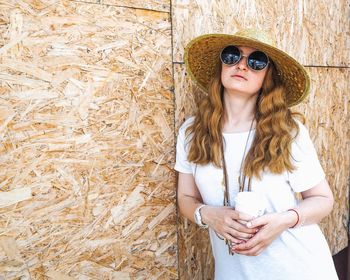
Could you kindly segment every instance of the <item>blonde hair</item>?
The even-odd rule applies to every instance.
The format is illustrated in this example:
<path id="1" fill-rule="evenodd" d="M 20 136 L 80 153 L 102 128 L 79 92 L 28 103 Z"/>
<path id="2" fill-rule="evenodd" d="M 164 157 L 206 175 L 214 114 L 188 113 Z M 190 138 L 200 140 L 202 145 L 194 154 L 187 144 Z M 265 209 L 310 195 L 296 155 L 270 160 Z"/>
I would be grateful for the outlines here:
<path id="1" fill-rule="evenodd" d="M 256 128 L 254 140 L 244 162 L 243 169 L 244 175 L 250 178 L 254 176 L 260 178 L 262 172 L 268 170 L 273 173 L 279 174 L 285 171 L 293 171 L 295 168 L 292 163 L 291 158 L 291 145 L 293 140 L 299 132 L 299 128 L 297 123 L 293 117 L 302 115 L 298 113 L 292 113 L 286 104 L 285 95 L 285 90 L 279 79 L 274 64 L 270 63 L 259 95 L 257 99 L 255 118 L 256 120 Z M 216 73 L 210 83 L 209 92 L 200 102 L 193 123 L 186 129 L 186 136 L 191 135 L 188 159 L 191 162 L 201 165 L 211 163 L 215 166 L 221 168 L 222 164 L 221 146 L 223 141 L 222 136 L 222 130 L 224 111 L 224 88 L 221 82 L 221 64 L 219 64 Z"/>

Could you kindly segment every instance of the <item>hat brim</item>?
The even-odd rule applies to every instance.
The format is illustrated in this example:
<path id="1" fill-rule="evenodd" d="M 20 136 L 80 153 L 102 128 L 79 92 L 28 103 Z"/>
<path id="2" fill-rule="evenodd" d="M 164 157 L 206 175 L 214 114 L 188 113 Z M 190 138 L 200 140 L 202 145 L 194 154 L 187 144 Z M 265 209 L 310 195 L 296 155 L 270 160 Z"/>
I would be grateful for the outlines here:
<path id="1" fill-rule="evenodd" d="M 218 63 L 221 50 L 227 45 L 248 46 L 257 49 L 266 53 L 273 62 L 284 86 L 286 91 L 286 102 L 289 107 L 296 105 L 303 101 L 309 93 L 310 85 L 310 78 L 305 68 L 292 57 L 285 52 L 275 47 L 257 40 L 250 38 L 226 34 L 205 34 L 194 39 L 186 46 L 184 59 L 187 70 L 192 79 L 196 81 L 200 88 L 201 88 L 207 93 L 210 81 L 215 74 Z"/>

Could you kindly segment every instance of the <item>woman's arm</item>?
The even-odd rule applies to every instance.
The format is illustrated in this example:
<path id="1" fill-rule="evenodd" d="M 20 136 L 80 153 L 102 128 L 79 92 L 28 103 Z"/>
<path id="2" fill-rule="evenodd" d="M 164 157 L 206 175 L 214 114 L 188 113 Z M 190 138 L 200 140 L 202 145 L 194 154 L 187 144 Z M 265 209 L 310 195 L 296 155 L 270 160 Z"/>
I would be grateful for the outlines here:
<path id="1" fill-rule="evenodd" d="M 178 185 L 177 196 L 180 213 L 185 217 L 193 222 L 194 222 L 194 212 L 196 208 L 202 204 L 202 198 L 195 184 L 194 179 L 192 174 L 179 173 L 178 181 Z"/>
<path id="2" fill-rule="evenodd" d="M 301 193 L 303 199 L 298 205 L 295 209 L 299 212 L 300 218 L 300 225 L 306 225 L 320 222 L 322 219 L 330 213 L 333 207 L 334 202 L 334 198 L 332 192 L 326 179 L 322 181 L 314 187 L 308 190 Z"/>
<path id="3" fill-rule="evenodd" d="M 296 213 L 292 211 L 288 211 L 281 213 L 268 214 L 253 220 L 247 225 L 253 228 L 260 228 L 258 233 L 244 244 L 240 244 L 233 248 L 234 253 L 235 252 L 240 254 L 257 256 L 268 246 L 284 231 L 293 225 L 298 226 L 311 224 L 320 222 L 322 218 L 326 216 L 331 212 L 333 205 L 333 196 L 327 181 L 323 180 L 314 187 L 301 193 L 303 200 L 294 208 L 299 214 L 299 221 L 297 225 L 295 225 L 298 219 Z"/>
<path id="4" fill-rule="evenodd" d="M 238 212 L 230 207 L 216 207 L 207 205 L 201 209 L 202 221 L 217 232 L 220 235 L 234 243 L 239 243 L 243 241 L 240 239 L 247 239 L 252 237 L 256 233 L 256 229 L 250 229 L 238 222 L 237 220 L 249 221 L 252 217 Z M 178 182 L 178 203 L 181 214 L 185 217 L 194 222 L 194 213 L 196 208 L 202 204 L 202 198 L 196 185 L 192 174 L 186 174 L 180 172 Z"/>

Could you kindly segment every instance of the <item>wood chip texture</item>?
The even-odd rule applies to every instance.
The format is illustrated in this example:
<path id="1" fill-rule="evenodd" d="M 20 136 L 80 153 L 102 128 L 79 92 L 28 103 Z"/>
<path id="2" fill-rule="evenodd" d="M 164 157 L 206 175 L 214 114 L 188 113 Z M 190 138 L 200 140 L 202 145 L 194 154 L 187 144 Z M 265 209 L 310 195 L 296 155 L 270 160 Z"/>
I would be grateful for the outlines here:
<path id="1" fill-rule="evenodd" d="M 173 100 L 172 94 L 171 29 L 169 13 L 140 9 L 66 1 L 0 1 L 0 18 L 0 122 L 0 279 L 177 279 L 177 244 L 175 194 L 175 174 L 172 169 L 174 157 Z"/>
<path id="2" fill-rule="evenodd" d="M 179 215 L 176 207 L 175 138 L 179 127 L 186 118 L 192 115 L 203 93 L 189 80 L 183 65 L 183 48 L 190 39 L 208 32 L 231 33 L 241 28 L 256 26 L 270 30 L 276 37 L 278 45 L 307 66 L 313 81 L 310 97 L 295 110 L 303 112 L 336 200 L 333 212 L 321 224 L 334 254 L 347 246 L 346 226 L 349 219 L 349 115 L 349 38 L 348 5 L 345 0 L 333 1 L 331 6 L 327 1 L 254 1 L 134 0 L 0 0 L 0 272 L 0 279 L 52 279 L 57 280 L 86 279 L 167 279 L 213 279 L 213 262 L 207 231 L 200 229 Z"/>

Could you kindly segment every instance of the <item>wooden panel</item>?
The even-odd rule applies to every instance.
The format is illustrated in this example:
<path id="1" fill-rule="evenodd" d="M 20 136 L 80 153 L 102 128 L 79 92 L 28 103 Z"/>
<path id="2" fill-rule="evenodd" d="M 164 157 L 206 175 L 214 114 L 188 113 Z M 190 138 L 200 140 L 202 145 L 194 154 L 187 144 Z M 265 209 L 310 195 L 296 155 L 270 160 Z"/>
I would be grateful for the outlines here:
<path id="1" fill-rule="evenodd" d="M 177 279 L 176 215 L 173 165 L 174 159 L 173 108 L 171 50 L 171 34 L 169 13 L 60 1 L 39 10 L 33 6 L 34 1 L 11 1 L 1 4 L 0 98 L 0 275 L 6 279 L 105 279 Z"/>
<path id="2" fill-rule="evenodd" d="M 349 220 L 349 184 L 350 154 L 350 132 L 349 121 L 350 117 L 349 104 L 350 101 L 348 92 L 349 86 L 349 69 L 321 68 L 308 68 L 312 79 L 312 84 L 311 93 L 308 99 L 303 103 L 297 106 L 296 110 L 301 112 L 305 115 L 310 134 L 315 145 L 322 165 L 326 173 L 327 178 L 332 189 L 335 200 L 335 204 L 332 213 L 321 222 L 321 226 L 331 248 L 332 253 L 336 254 L 348 245 L 347 224 Z"/>
<path id="3" fill-rule="evenodd" d="M 80 2 L 91 3 L 100 4 L 101 2 L 101 0 L 69 0 L 75 2 Z"/>
<path id="4" fill-rule="evenodd" d="M 100 1 L 104 4 L 113 5 L 143 9 L 148 9 L 157 11 L 161 11 L 165 12 L 170 13 L 170 0 L 146 0 L 148 1 L 141 0 L 102 0 Z"/>
<path id="5" fill-rule="evenodd" d="M 330 2 L 325 0 L 293 1 L 254 0 L 250 1 L 242 0 L 223 0 L 217 1 L 205 0 L 201 1 L 189 0 L 174 0 L 172 6 L 174 37 L 174 61 L 183 62 L 183 47 L 193 38 L 204 33 L 235 33 L 239 28 L 256 27 L 268 30 L 276 37 L 277 46 L 283 49 L 305 65 L 318 65 L 349 66 L 350 58 L 350 37 L 346 35 L 349 33 L 349 6 L 347 0 L 339 0 Z"/>

